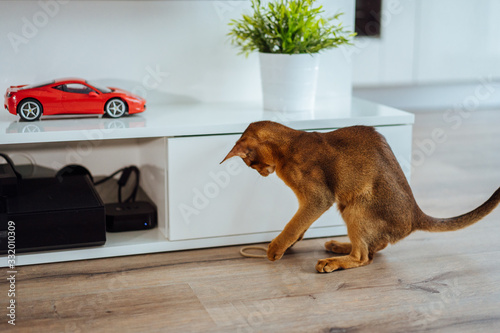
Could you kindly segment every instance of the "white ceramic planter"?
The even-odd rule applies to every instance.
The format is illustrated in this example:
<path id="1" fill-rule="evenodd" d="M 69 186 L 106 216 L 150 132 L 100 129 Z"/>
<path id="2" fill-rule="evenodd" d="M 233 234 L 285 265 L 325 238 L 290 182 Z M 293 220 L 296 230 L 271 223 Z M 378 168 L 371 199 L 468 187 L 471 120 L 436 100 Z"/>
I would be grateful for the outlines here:
<path id="1" fill-rule="evenodd" d="M 263 96 L 263 105 L 265 110 L 270 110 L 286 112 L 306 111 L 314 109 L 319 62 L 319 55 L 297 54 L 292 55 L 284 54 L 259 53 L 260 66 Z"/>

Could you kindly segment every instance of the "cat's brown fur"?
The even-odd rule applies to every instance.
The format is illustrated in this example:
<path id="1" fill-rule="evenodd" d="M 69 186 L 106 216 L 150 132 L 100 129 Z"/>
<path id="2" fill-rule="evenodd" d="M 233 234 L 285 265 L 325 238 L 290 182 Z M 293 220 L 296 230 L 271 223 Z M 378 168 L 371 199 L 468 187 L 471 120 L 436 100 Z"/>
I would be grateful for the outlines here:
<path id="1" fill-rule="evenodd" d="M 326 250 L 346 255 L 319 260 L 316 266 L 317 271 L 324 272 L 363 266 L 372 262 L 375 253 L 385 248 L 388 244 L 397 242 L 416 230 L 435 231 L 449 231 L 461 229 L 475 223 L 492 211 L 500 202 L 500 188 L 482 205 L 469 213 L 453 218 L 434 218 L 423 213 L 417 204 L 403 172 L 385 138 L 372 127 L 360 126 L 349 127 L 326 133 L 308 132 L 295 130 L 274 122 L 264 121 L 250 124 L 234 147 L 224 160 L 236 156 L 241 157 L 247 165 L 255 169 L 264 177 L 275 171 L 280 178 L 295 192 L 299 202 L 299 209 L 280 234 L 270 243 L 267 253 L 268 258 L 272 261 L 280 259 L 288 248 L 301 239 L 310 225 L 335 203 L 345 221 L 351 243 L 342 243 L 333 240 L 325 243 Z"/>

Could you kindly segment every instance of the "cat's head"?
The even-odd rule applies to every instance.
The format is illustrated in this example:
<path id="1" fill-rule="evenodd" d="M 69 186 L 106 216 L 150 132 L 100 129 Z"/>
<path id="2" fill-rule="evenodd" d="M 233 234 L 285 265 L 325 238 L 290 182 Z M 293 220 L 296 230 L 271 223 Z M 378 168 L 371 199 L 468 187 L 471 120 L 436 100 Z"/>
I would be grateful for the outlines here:
<path id="1" fill-rule="evenodd" d="M 258 130 L 257 131 L 250 125 L 240 138 L 232 149 L 221 163 L 230 158 L 237 156 L 241 157 L 248 166 L 258 171 L 264 178 L 274 172 L 276 167 L 274 161 L 271 148 L 268 141 L 262 139 L 259 135 Z"/>

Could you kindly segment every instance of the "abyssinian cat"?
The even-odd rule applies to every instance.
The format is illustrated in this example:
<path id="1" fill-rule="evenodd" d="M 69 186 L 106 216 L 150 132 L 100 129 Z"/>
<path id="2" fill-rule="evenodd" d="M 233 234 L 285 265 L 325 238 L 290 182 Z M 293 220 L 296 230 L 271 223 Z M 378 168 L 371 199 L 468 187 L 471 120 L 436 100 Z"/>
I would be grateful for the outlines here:
<path id="1" fill-rule="evenodd" d="M 500 202 L 500 188 L 481 206 L 466 214 L 451 218 L 435 218 L 424 214 L 417 204 L 403 172 L 385 138 L 372 127 L 360 126 L 348 127 L 325 133 L 299 131 L 271 121 L 251 123 L 223 161 L 235 156 L 241 157 L 248 166 L 256 170 L 264 177 L 274 172 L 293 190 L 299 201 L 299 209 L 282 231 L 270 244 L 267 251 L 267 258 L 272 261 L 279 260 L 288 248 L 300 240 L 310 225 L 335 203 L 346 224 L 350 243 L 339 242 L 332 240 L 325 243 L 326 250 L 346 255 L 319 260 L 316 266 L 317 272 L 326 272 L 363 266 L 372 262 L 375 253 L 404 238 L 414 231 L 419 230 L 438 232 L 458 230 L 475 223 L 492 211 Z"/>

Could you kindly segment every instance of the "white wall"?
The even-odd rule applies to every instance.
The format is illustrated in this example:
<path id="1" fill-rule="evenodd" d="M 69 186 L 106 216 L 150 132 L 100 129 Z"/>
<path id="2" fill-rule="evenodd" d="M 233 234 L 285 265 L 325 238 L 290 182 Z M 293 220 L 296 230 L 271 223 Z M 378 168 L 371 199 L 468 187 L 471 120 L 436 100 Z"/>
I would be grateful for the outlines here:
<path id="1" fill-rule="evenodd" d="M 383 0 L 381 28 L 381 38 L 365 37 L 355 37 L 355 47 L 346 51 L 346 55 L 352 59 L 353 67 L 353 83 L 358 86 L 368 86 L 390 84 L 402 84 L 411 82 L 413 78 L 413 73 L 415 29 L 415 15 L 416 5 L 415 1 L 409 0 Z"/>
<path id="2" fill-rule="evenodd" d="M 249 10 L 249 1 L 68 1 L 43 0 L 39 1 L 0 1 L 0 91 L 4 91 L 10 85 L 31 83 L 63 77 L 79 77 L 130 90 L 147 97 L 148 103 L 194 101 L 242 101 L 261 100 L 258 58 L 255 53 L 247 58 L 236 55 L 238 51 L 230 45 L 226 36 L 230 19 L 240 17 L 242 12 Z M 351 91 L 351 66 L 340 50 L 335 50 L 323 54 L 317 94 L 328 99 L 349 102 Z M 339 0 L 334 2 L 322 0 L 328 15 L 341 11 L 347 13 L 343 17 L 346 26 L 354 26 L 354 0 Z"/>
<path id="3" fill-rule="evenodd" d="M 419 5 L 418 36 L 416 42 L 417 48 L 415 56 L 418 60 L 415 64 L 415 79 L 417 83 L 439 82 L 444 80 L 451 81 L 463 81 L 476 80 L 480 77 L 492 76 L 500 80 L 500 1 L 496 0 L 422 0 Z"/>
<path id="4" fill-rule="evenodd" d="M 492 77 L 500 80 L 500 0 L 383 0 L 382 35 L 380 39 L 362 37 L 357 39 L 357 49 L 351 50 L 353 67 L 353 82 L 355 86 L 389 86 L 465 82 L 476 82 L 480 78 Z"/>

